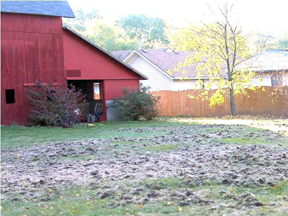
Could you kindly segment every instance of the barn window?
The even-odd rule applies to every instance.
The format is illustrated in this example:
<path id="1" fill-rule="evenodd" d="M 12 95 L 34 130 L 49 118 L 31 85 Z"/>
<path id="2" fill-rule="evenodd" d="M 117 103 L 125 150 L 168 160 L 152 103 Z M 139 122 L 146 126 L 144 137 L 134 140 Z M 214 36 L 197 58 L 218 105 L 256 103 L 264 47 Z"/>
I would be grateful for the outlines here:
<path id="1" fill-rule="evenodd" d="M 6 89 L 5 91 L 6 99 L 6 103 L 9 104 L 15 103 L 15 90 L 13 89 Z"/>
<path id="2" fill-rule="evenodd" d="M 282 74 L 275 74 L 271 76 L 271 86 L 274 87 L 278 87 L 282 86 Z"/>
<path id="3" fill-rule="evenodd" d="M 100 83 L 94 83 L 93 87 L 94 89 L 94 100 L 100 100 L 101 98 L 101 94 Z"/>

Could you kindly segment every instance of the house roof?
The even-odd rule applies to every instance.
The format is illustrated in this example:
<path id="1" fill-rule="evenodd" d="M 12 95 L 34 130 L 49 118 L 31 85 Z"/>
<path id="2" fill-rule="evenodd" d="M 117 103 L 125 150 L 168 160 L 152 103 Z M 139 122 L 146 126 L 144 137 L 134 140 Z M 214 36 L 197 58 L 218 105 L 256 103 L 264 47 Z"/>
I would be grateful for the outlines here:
<path id="1" fill-rule="evenodd" d="M 171 75 L 168 71 L 171 69 L 174 69 L 180 61 L 184 61 L 186 57 L 190 56 L 195 52 L 191 51 L 175 51 L 170 48 L 162 48 L 158 49 L 149 49 L 145 50 L 141 49 L 134 50 L 117 51 L 113 51 L 112 53 L 115 57 L 121 61 L 125 60 L 130 54 L 134 52 L 143 57 L 147 60 L 152 64 L 158 68 L 163 72 L 173 79 L 175 79 L 183 77 L 181 70 L 177 72 L 173 72 Z M 187 67 L 183 68 L 188 71 L 187 76 L 189 78 L 194 78 L 197 76 L 196 69 L 197 64 L 195 64 L 191 67 Z"/>
<path id="2" fill-rule="evenodd" d="M 138 71 L 127 64 L 123 62 L 116 58 L 107 51 L 102 48 L 96 44 L 91 41 L 80 34 L 73 30 L 68 27 L 63 27 L 63 29 L 71 33 L 88 43 L 97 49 L 101 51 L 112 58 L 113 59 L 123 65 L 131 70 L 143 78 L 143 79 L 148 80 L 148 77 L 144 75 Z"/>
<path id="3" fill-rule="evenodd" d="M 30 14 L 39 15 L 56 16 L 63 17 L 74 18 L 75 16 L 69 4 L 66 0 L 41 1 L 16 1 L 2 0 L 1 3 L 1 12 L 11 13 Z"/>
<path id="4" fill-rule="evenodd" d="M 245 66 L 246 66 L 253 71 L 258 72 L 267 72 L 284 71 L 288 71 L 288 50 L 286 49 L 279 49 L 277 50 L 266 50 L 261 52 L 245 62 Z"/>

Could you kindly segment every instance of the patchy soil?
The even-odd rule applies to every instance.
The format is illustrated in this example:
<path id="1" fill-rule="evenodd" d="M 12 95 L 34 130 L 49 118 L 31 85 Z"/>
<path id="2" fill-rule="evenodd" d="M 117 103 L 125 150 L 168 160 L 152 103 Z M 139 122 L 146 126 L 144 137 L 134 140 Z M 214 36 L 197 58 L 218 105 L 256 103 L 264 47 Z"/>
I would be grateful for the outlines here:
<path id="1" fill-rule="evenodd" d="M 245 208 L 255 209 L 273 205 L 282 214 L 288 211 L 288 194 L 279 194 L 280 198 L 276 200 L 265 200 L 249 191 L 254 188 L 260 188 L 272 190 L 288 182 L 288 147 L 287 136 L 267 130 L 256 129 L 241 125 L 186 125 L 188 126 L 168 127 L 127 128 L 118 129 L 118 132 L 131 133 L 131 138 L 115 137 L 111 139 L 97 139 L 78 142 L 57 142 L 52 144 L 21 149 L 8 149 L 2 151 L 2 179 L 1 184 L 2 200 L 35 202 L 45 202 L 52 199 L 52 194 L 59 194 L 68 187 L 82 187 L 96 191 L 96 199 L 107 199 L 111 201 L 106 205 L 112 208 L 133 204 L 141 206 L 151 203 L 160 202 L 165 204 L 174 203 L 182 212 L 182 207 L 193 206 L 208 206 L 211 211 L 218 211 L 229 208 L 238 213 L 246 213 Z M 132 138 L 133 134 L 146 133 L 150 131 L 158 131 L 165 135 L 142 138 Z M 227 188 L 232 186 L 239 189 L 237 193 L 227 190 Z M 211 189 L 203 190 L 197 190 L 206 186 Z M 213 186 L 221 188 L 215 192 Z"/>

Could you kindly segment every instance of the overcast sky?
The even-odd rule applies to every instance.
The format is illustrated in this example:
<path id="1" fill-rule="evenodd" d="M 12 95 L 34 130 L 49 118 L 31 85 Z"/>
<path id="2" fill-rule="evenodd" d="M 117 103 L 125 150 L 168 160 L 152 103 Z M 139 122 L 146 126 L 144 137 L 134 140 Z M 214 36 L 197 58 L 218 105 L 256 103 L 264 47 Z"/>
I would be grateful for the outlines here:
<path id="1" fill-rule="evenodd" d="M 81 7 L 85 10 L 89 10 L 91 8 L 95 8 L 99 10 L 106 20 L 111 21 L 120 16 L 131 14 L 143 14 L 156 17 L 159 17 L 171 22 L 178 23 L 193 22 L 197 23 L 201 21 L 206 22 L 211 19 L 211 13 L 208 9 L 207 2 L 213 5 L 215 0 L 178 0 L 174 1 L 164 0 L 146 0 L 142 1 L 138 0 L 115 0 L 111 1 L 107 0 L 103 1 L 89 0 L 68 0 L 69 3 L 74 11 L 77 7 Z M 228 0 L 228 4 L 234 2 L 235 17 L 239 22 L 244 30 L 262 30 L 268 32 L 273 32 L 277 33 L 285 31 L 288 31 L 287 19 L 288 11 L 288 0 Z M 220 5 L 223 0 L 216 0 Z"/>

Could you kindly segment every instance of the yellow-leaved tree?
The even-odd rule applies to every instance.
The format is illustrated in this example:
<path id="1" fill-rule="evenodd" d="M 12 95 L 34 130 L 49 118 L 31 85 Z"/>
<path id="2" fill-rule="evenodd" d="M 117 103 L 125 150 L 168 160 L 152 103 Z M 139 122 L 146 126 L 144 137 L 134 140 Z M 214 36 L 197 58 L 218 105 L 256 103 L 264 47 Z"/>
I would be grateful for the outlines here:
<path id="1" fill-rule="evenodd" d="M 210 102 L 210 106 L 212 107 L 223 103 L 225 99 L 225 94 L 229 94 L 231 111 L 232 116 L 236 114 L 234 96 L 238 94 L 246 94 L 246 88 L 255 88 L 249 83 L 256 73 L 249 71 L 248 66 L 245 66 L 244 62 L 254 54 L 249 44 L 248 35 L 245 35 L 240 27 L 236 24 L 232 24 L 232 12 L 233 6 L 229 7 L 227 3 L 217 9 L 220 15 L 220 18 L 209 24 L 204 24 L 200 27 L 190 26 L 189 28 L 183 29 L 173 34 L 170 39 L 173 47 L 180 50 L 194 50 L 195 52 L 183 61 L 178 63 L 178 66 L 171 71 L 182 71 L 184 79 L 187 72 L 184 67 L 192 67 L 194 64 L 197 65 L 196 69 L 199 87 L 203 85 L 203 77 L 209 80 L 205 84 L 205 89 L 216 89 L 216 92 L 212 95 L 208 97 L 207 91 L 203 92 L 202 96 L 206 97 Z"/>

